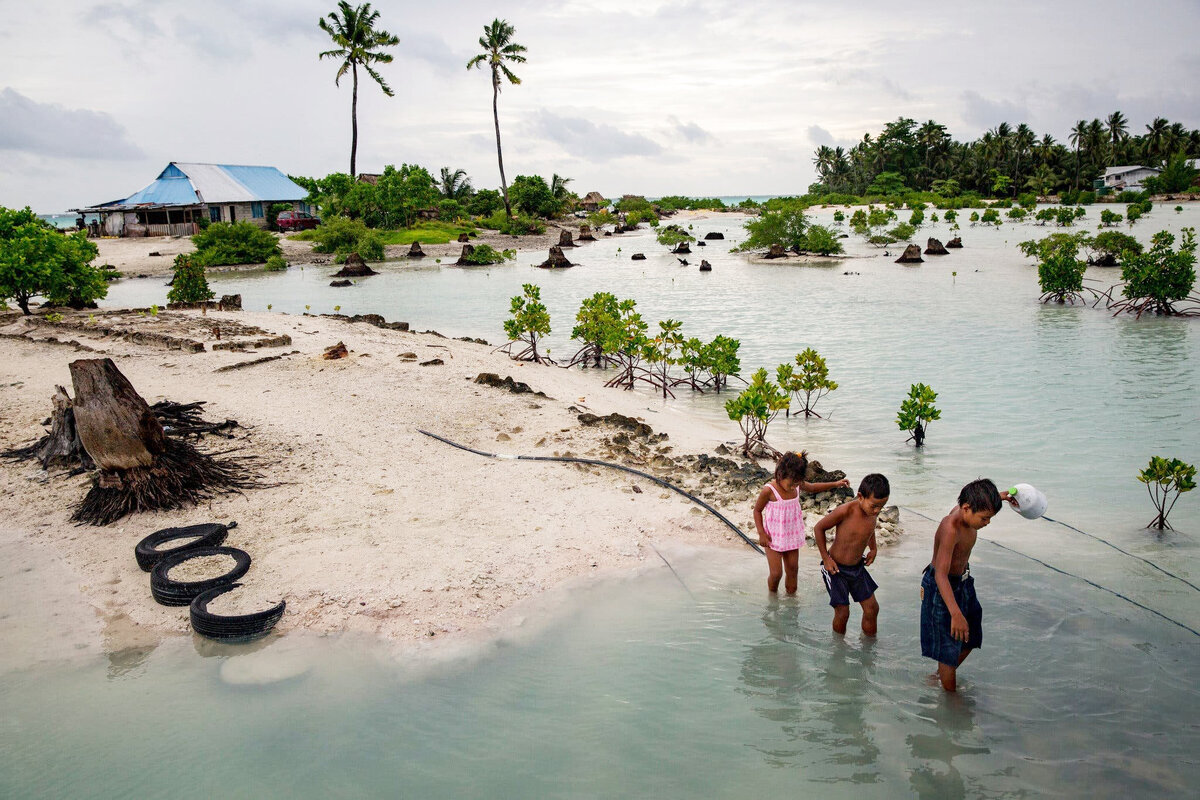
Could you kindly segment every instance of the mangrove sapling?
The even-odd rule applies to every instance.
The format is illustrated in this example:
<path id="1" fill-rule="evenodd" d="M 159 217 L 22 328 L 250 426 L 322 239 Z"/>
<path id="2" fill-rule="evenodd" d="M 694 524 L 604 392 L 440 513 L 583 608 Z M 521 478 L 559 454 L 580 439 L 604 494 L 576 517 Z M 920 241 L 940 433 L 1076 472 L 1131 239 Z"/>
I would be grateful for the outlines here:
<path id="1" fill-rule="evenodd" d="M 938 395 L 927 385 L 920 383 L 910 386 L 909 396 L 902 402 L 896 421 L 901 430 L 911 432 L 908 441 L 914 441 L 916 447 L 922 447 L 926 435 L 928 426 L 931 422 L 940 418 L 940 411 L 933 404 Z"/>
<path id="2" fill-rule="evenodd" d="M 659 244 L 671 248 L 672 253 L 685 253 L 690 252 L 690 243 L 696 241 L 694 236 L 676 225 L 670 225 L 660 228 L 656 238 Z"/>
<path id="3" fill-rule="evenodd" d="M 208 286 L 205 274 L 205 269 L 191 254 L 180 254 L 176 256 L 174 263 L 174 278 L 167 296 L 168 301 L 174 303 L 196 303 L 205 302 L 213 299 L 215 295 Z"/>
<path id="4" fill-rule="evenodd" d="M 1003 223 L 998 210 L 994 208 L 987 208 L 984 212 L 980 219 L 981 224 L 999 226 Z"/>
<path id="5" fill-rule="evenodd" d="M 1114 212 L 1108 209 L 1103 209 L 1100 215 L 1101 227 L 1112 227 L 1119 224 L 1124 218 L 1120 213 Z"/>
<path id="6" fill-rule="evenodd" d="M 1091 238 L 1087 239 L 1081 243 L 1089 252 L 1088 263 L 1092 265 L 1105 266 L 1117 266 L 1122 254 L 1127 251 L 1140 254 L 1144 249 L 1141 243 L 1129 235 L 1116 231 L 1104 231 Z"/>
<path id="7" fill-rule="evenodd" d="M 730 418 L 737 422 L 744 435 L 743 454 L 750 459 L 759 456 L 771 458 L 780 458 L 780 452 L 768 444 L 765 439 L 767 428 L 778 412 L 789 407 L 789 396 L 777 385 L 769 381 L 766 369 L 761 367 L 753 376 L 749 384 L 738 396 L 727 401 L 725 407 Z"/>
<path id="8" fill-rule="evenodd" d="M 592 296 L 582 301 L 576 317 L 576 324 L 572 331 L 571 339 L 580 341 L 582 345 L 566 366 L 589 365 L 600 368 L 613 361 L 607 346 L 614 346 L 619 337 L 620 321 L 619 301 L 613 294 L 606 292 L 597 292 Z"/>
<path id="9" fill-rule="evenodd" d="M 814 348 L 808 348 L 795 356 L 795 369 L 790 363 L 777 366 L 777 378 L 780 386 L 799 401 L 803 394 L 803 411 L 806 418 L 811 416 L 822 417 L 814 409 L 820 398 L 838 388 L 838 383 L 829 380 L 829 371 L 824 358 Z"/>
<path id="10" fill-rule="evenodd" d="M 676 363 L 684 369 L 685 374 L 672 382 L 672 386 L 684 385 L 703 394 L 702 377 L 705 367 L 705 345 L 698 337 L 689 337 L 682 342 L 679 349 L 679 356 Z"/>
<path id="11" fill-rule="evenodd" d="M 1174 207 L 1174 211 L 1178 214 L 1182 212 L 1184 208 L 1180 205 L 1178 205 Z"/>
<path id="12" fill-rule="evenodd" d="M 957 211 L 953 209 L 948 209 L 944 211 L 943 219 L 948 223 L 955 224 L 957 219 Z"/>
<path id="13" fill-rule="evenodd" d="M 840 241 L 832 230 L 824 226 L 815 224 L 808 226 L 802 250 L 824 256 L 843 253 L 844 249 Z"/>
<path id="14" fill-rule="evenodd" d="M 646 335 L 648 326 L 636 310 L 636 301 L 629 299 L 619 301 L 618 310 L 620 314 L 618 324 L 612 328 L 611 339 L 605 341 L 604 347 L 605 353 L 611 353 L 619 372 L 604 385 L 610 387 L 621 387 L 632 391 L 637 380 L 645 380 L 640 366 L 648 339 Z"/>
<path id="15" fill-rule="evenodd" d="M 702 361 L 704 369 L 708 376 L 705 385 L 712 385 L 718 393 L 727 385 L 729 376 L 737 376 L 740 372 L 740 360 L 738 353 L 740 346 L 740 341 L 723 335 L 717 335 L 713 340 L 704 346 Z"/>
<path id="16" fill-rule="evenodd" d="M 1147 467 L 1139 473 L 1138 480 L 1144 483 L 1157 512 L 1156 516 L 1146 528 L 1173 529 L 1167 519 L 1181 493 L 1192 491 L 1196 486 L 1196 467 L 1177 459 L 1165 459 L 1159 456 L 1153 456 Z"/>
<path id="17" fill-rule="evenodd" d="M 809 221 L 802 206 L 792 202 L 786 202 L 783 206 L 775 210 L 764 211 L 760 216 L 749 219 L 744 226 L 747 232 L 747 239 L 733 249 L 734 252 L 745 252 L 755 250 L 768 249 L 776 245 L 786 249 L 800 249 L 804 244 Z"/>
<path id="18" fill-rule="evenodd" d="M 669 389 L 673 382 L 670 372 L 671 367 L 678 362 L 677 355 L 683 343 L 683 338 L 680 332 L 682 324 L 680 321 L 667 319 L 659 322 L 660 331 L 656 336 L 648 340 L 644 348 L 643 359 L 649 365 L 645 371 L 650 383 L 661 391 L 664 399 L 669 396 L 674 398 L 674 393 Z"/>
<path id="19" fill-rule="evenodd" d="M 1115 314 L 1130 312 L 1140 318 L 1142 313 L 1151 312 L 1161 315 L 1192 316 L 1200 315 L 1200 298 L 1192 294 L 1196 278 L 1195 267 L 1196 255 L 1195 228 L 1182 228 L 1179 248 L 1174 248 L 1175 236 L 1166 230 L 1153 235 L 1150 249 L 1144 252 L 1126 251 L 1121 255 L 1123 287 L 1122 291 L 1123 299 L 1110 305 Z M 1182 310 L 1174 306 L 1185 301 L 1193 306 Z"/>
<path id="20" fill-rule="evenodd" d="M 532 284 L 522 284 L 523 294 L 512 297 L 510 310 L 512 317 L 503 323 L 503 328 L 510 341 L 499 349 L 505 350 L 515 360 L 531 361 L 540 364 L 553 363 L 547 355 L 539 355 L 537 347 L 539 339 L 548 335 L 551 331 L 549 314 L 545 306 L 540 300 L 540 287 Z M 513 349 L 516 344 L 525 345 L 520 351 L 514 354 Z"/>
<path id="21" fill-rule="evenodd" d="M 1056 247 L 1048 248 L 1048 252 L 1044 253 L 1038 267 L 1039 284 L 1043 293 L 1040 299 L 1044 303 L 1054 302 L 1061 304 L 1078 300 L 1083 301 L 1083 277 L 1087 266 L 1085 262 L 1077 258 L 1078 246 L 1073 238 L 1069 238 Z"/>

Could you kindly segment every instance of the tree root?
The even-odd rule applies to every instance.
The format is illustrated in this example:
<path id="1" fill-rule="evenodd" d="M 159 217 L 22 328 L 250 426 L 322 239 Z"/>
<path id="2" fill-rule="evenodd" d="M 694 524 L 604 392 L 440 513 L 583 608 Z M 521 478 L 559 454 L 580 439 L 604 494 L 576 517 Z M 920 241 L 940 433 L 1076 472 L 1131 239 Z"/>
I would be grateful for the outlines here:
<path id="1" fill-rule="evenodd" d="M 135 512 L 176 509 L 208 499 L 216 495 L 275 485 L 262 483 L 257 472 L 258 460 L 251 456 L 233 456 L 218 460 L 217 454 L 204 453 L 187 441 L 168 437 L 165 441 L 165 451 L 157 456 L 151 466 L 101 473 L 96 477 L 90 490 L 71 516 L 71 521 L 82 524 L 107 525 Z"/>

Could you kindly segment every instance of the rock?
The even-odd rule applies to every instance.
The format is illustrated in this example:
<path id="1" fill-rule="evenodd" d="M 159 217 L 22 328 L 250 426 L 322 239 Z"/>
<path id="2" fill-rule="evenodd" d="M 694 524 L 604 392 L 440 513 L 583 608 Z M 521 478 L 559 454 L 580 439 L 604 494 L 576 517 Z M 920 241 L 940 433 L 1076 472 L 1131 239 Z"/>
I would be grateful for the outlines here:
<path id="1" fill-rule="evenodd" d="M 411 245 L 406 257 L 411 258 L 423 258 L 425 255 L 420 245 L 419 241 L 414 241 Z"/>
<path id="2" fill-rule="evenodd" d="M 589 225 L 582 225 L 579 232 L 578 241 L 595 241 L 595 237 L 593 235 Z"/>
<path id="3" fill-rule="evenodd" d="M 327 348 L 323 353 L 322 358 L 328 360 L 334 360 L 344 358 L 348 356 L 348 350 L 343 342 L 339 341 L 337 344 Z"/>
<path id="4" fill-rule="evenodd" d="M 963 246 L 960 237 L 954 237 L 944 245 L 948 248 L 962 248 Z"/>
<path id="5" fill-rule="evenodd" d="M 604 231 L 603 234 L 604 236 L 609 237 L 613 235 L 612 231 Z"/>
<path id="6" fill-rule="evenodd" d="M 342 269 L 335 273 L 332 277 L 338 278 L 363 277 L 377 274 L 377 272 L 370 268 L 361 257 L 358 253 L 352 253 L 347 258 Z"/>
<path id="7" fill-rule="evenodd" d="M 579 414 L 578 419 L 581 425 L 589 426 L 600 424 L 604 424 L 630 431 L 636 436 L 643 437 L 650 436 L 653 432 L 651 426 L 615 412 L 603 417 L 588 413 Z"/>
<path id="8" fill-rule="evenodd" d="M 698 270 L 702 272 L 708 271 L 712 271 L 712 265 L 706 260 L 702 260 Z"/>
<path id="9" fill-rule="evenodd" d="M 420 362 L 419 366 L 435 366 L 444 365 L 444 361 L 440 358 L 435 358 L 424 362 Z"/>
<path id="10" fill-rule="evenodd" d="M 704 237 L 705 240 L 722 240 L 725 238 L 722 232 L 708 232 Z"/>
<path id="11" fill-rule="evenodd" d="M 563 268 L 575 266 L 564 256 L 560 245 L 550 247 L 548 259 L 544 262 L 538 265 L 541 268 Z"/>
<path id="12" fill-rule="evenodd" d="M 510 375 L 502 379 L 495 373 L 481 373 L 474 379 L 474 383 L 491 386 L 504 389 L 516 394 L 530 393 L 542 397 L 546 397 L 545 393 L 535 391 L 526 383 L 515 381 Z"/>
<path id="13" fill-rule="evenodd" d="M 501 442 L 506 442 L 511 441 L 511 437 L 507 434 L 502 432 L 496 436 L 496 441 Z"/>
<path id="14" fill-rule="evenodd" d="M 329 285 L 332 287 L 347 287 L 353 285 L 349 279 L 344 279 L 332 281 Z"/>
<path id="15" fill-rule="evenodd" d="M 879 514 L 878 517 L 879 522 L 890 525 L 894 525 L 900 521 L 900 511 L 897 505 L 886 506 Z"/>
<path id="16" fill-rule="evenodd" d="M 763 258 L 770 259 L 785 258 L 787 254 L 782 245 L 778 244 L 774 244 L 770 246 L 768 253 Z"/>
<path id="17" fill-rule="evenodd" d="M 671 252 L 679 254 L 690 254 L 691 252 L 688 242 L 682 242 L 677 245 L 677 247 Z"/>
<path id="18" fill-rule="evenodd" d="M 572 248 L 578 246 L 573 242 L 571 232 L 563 228 L 560 232 L 560 239 L 558 245 L 561 248 Z"/>
<path id="19" fill-rule="evenodd" d="M 461 243 L 465 243 L 469 242 L 469 235 L 465 232 L 459 234 L 457 238 L 457 242 Z"/>
<path id="20" fill-rule="evenodd" d="M 927 241 L 927 246 L 924 252 L 927 255 L 947 255 L 948 252 L 939 240 L 931 237 Z"/>
<path id="21" fill-rule="evenodd" d="M 158 251 L 153 251 L 148 253 L 148 256 L 153 257 L 158 257 L 162 256 L 162 253 Z"/>
<path id="22" fill-rule="evenodd" d="M 642 253 L 636 253 L 632 255 L 631 260 L 646 260 L 646 256 Z"/>
<path id="23" fill-rule="evenodd" d="M 398 358 L 405 361 L 416 361 L 418 357 L 415 353 L 411 352 L 407 352 L 398 354 Z"/>
<path id="24" fill-rule="evenodd" d="M 918 244 L 909 244 L 900 258 L 896 259 L 894 263 L 923 263 L 923 259 L 921 256 L 921 250 Z"/>
<path id="25" fill-rule="evenodd" d="M 697 246 L 704 247 L 706 246 L 706 242 L 702 240 L 696 242 Z"/>

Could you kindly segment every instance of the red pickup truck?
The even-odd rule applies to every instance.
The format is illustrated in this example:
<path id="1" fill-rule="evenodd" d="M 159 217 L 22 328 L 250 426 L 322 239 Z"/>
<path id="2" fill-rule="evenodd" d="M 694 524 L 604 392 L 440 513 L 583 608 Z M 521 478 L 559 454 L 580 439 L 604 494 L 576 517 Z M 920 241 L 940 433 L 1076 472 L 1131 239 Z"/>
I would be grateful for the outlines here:
<path id="1" fill-rule="evenodd" d="M 279 230 L 287 232 L 305 230 L 314 228 L 319 225 L 320 220 L 308 213 L 301 211 L 284 211 L 278 215 L 276 223 Z"/>

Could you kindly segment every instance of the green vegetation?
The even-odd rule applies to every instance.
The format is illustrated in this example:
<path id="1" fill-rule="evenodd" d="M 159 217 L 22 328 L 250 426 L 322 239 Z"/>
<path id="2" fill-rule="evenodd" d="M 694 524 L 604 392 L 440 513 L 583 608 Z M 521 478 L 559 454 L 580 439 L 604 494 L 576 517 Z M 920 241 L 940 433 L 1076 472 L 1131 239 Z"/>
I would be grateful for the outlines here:
<path id="1" fill-rule="evenodd" d="M 479 225 L 484 228 L 496 230 L 502 234 L 516 236 L 541 234 L 545 232 L 545 226 L 536 219 L 525 214 L 509 215 L 498 209 L 490 217 L 479 220 Z"/>
<path id="2" fill-rule="evenodd" d="M 356 175 L 356 154 L 358 138 L 357 106 L 358 92 L 358 70 L 360 65 L 380 87 L 386 96 L 393 97 L 394 93 L 380 74 L 375 70 L 375 65 L 389 63 L 394 59 L 391 54 L 383 52 L 383 48 L 396 46 L 399 42 L 398 37 L 375 28 L 380 12 L 372 11 L 370 2 L 354 7 L 344 0 L 338 3 L 337 13 L 330 13 L 318 22 L 319 28 L 329 35 L 336 48 L 319 54 L 320 59 L 330 58 L 340 61 L 334 84 L 340 86 L 340 80 L 347 72 L 351 73 L 353 81 L 352 102 L 352 136 L 350 158 L 350 176 Z"/>
<path id="3" fill-rule="evenodd" d="M 566 366 L 584 365 L 599 368 L 605 366 L 608 356 L 621 336 L 619 302 L 615 295 L 607 292 L 598 292 L 583 300 L 577 313 L 575 326 L 572 330 L 571 339 L 581 342 L 581 347 Z"/>
<path id="4" fill-rule="evenodd" d="M 522 284 L 523 294 L 512 297 L 510 309 L 512 316 L 503 323 L 503 328 L 510 341 L 507 348 L 511 358 L 518 360 L 525 360 L 537 363 L 551 363 L 548 356 L 539 355 L 537 347 L 539 339 L 548 335 L 551 331 L 549 312 L 540 300 L 540 288 L 532 284 Z M 512 354 L 513 346 L 519 343 L 525 345 L 518 353 Z"/>
<path id="5" fill-rule="evenodd" d="M 288 265 L 282 255 L 272 255 L 267 260 L 265 266 L 265 271 L 287 271 Z"/>
<path id="6" fill-rule="evenodd" d="M 512 216 L 512 209 L 504 172 L 498 114 L 498 98 L 502 77 L 515 86 L 522 82 L 508 67 L 508 63 L 524 63 L 527 59 L 521 54 L 527 51 L 525 47 L 512 41 L 515 28 L 506 21 L 497 18 L 489 25 L 484 26 L 484 34 L 478 41 L 479 45 L 484 51 L 471 59 L 466 66 L 469 70 L 487 63 L 490 73 L 491 83 L 493 90 L 493 109 L 501 187 L 506 215 Z"/>
<path id="7" fill-rule="evenodd" d="M 681 321 L 668 319 L 659 322 L 659 333 L 646 341 L 643 350 L 643 359 L 648 366 L 646 372 L 650 383 L 661 391 L 664 399 L 675 394 L 669 389 L 673 384 L 671 373 L 671 367 L 679 362 L 679 354 L 684 342 L 681 332 L 682 325 Z"/>
<path id="8" fill-rule="evenodd" d="M 196 248 L 195 262 L 204 267 L 264 263 L 272 256 L 282 255 L 276 236 L 250 222 L 243 221 L 230 223 L 214 223 L 191 238 Z"/>
<path id="9" fill-rule="evenodd" d="M 463 260 L 472 265 L 485 265 L 498 264 L 515 258 L 516 249 L 506 249 L 499 251 L 486 244 L 475 245 L 471 252 L 464 256 Z"/>
<path id="10" fill-rule="evenodd" d="M 940 410 L 933 406 L 938 394 L 925 384 L 919 383 L 911 385 L 909 395 L 901 404 L 896 421 L 901 430 L 910 432 L 909 441 L 915 441 L 915 446 L 922 447 L 930 422 L 940 418 Z"/>
<path id="11" fill-rule="evenodd" d="M 81 230 L 67 236 L 39 218 L 27 207 L 19 211 L 0 206 L 0 300 L 13 299 L 24 314 L 30 315 L 29 301 L 35 296 L 43 296 L 51 304 L 82 308 L 107 294 L 106 270 L 90 265 L 98 251 Z"/>
<path id="12" fill-rule="evenodd" d="M 450 223 L 439 221 L 419 222 L 408 228 L 373 231 L 384 245 L 408 245 L 415 241 L 425 244 L 443 244 L 456 241 L 461 233 L 475 234 L 476 230 L 475 225 Z M 307 232 L 303 235 L 291 238 L 310 238 Z"/>
<path id="13" fill-rule="evenodd" d="M 1118 264 L 1123 254 L 1128 251 L 1140 255 L 1144 249 L 1141 243 L 1129 235 L 1116 231 L 1105 231 L 1098 234 L 1093 238 L 1084 240 L 1082 244 L 1090 250 L 1092 261 L 1099 265 L 1114 266 Z"/>
<path id="14" fill-rule="evenodd" d="M 1108 209 L 1103 209 L 1100 214 L 1101 226 L 1104 227 L 1112 227 L 1119 224 L 1124 218 L 1120 213 L 1114 212 Z"/>
<path id="15" fill-rule="evenodd" d="M 1138 480 L 1146 485 L 1148 492 L 1157 512 L 1156 516 L 1146 528 L 1173 529 L 1167 518 L 1181 494 L 1196 489 L 1196 467 L 1177 459 L 1166 459 L 1159 456 L 1152 456 L 1146 468 L 1139 473 Z"/>
<path id="16" fill-rule="evenodd" d="M 752 458 L 758 455 L 776 458 L 781 454 L 766 442 L 767 428 L 780 410 L 788 409 L 790 402 L 789 395 L 776 384 L 769 381 L 766 369 L 761 367 L 754 374 L 748 386 L 736 397 L 726 402 L 725 408 L 730 418 L 738 423 L 744 436 L 742 451 L 746 457 Z"/>
<path id="17" fill-rule="evenodd" d="M 1068 236 L 1058 241 L 1056 246 L 1043 248 L 1038 269 L 1039 284 L 1043 293 L 1041 299 L 1043 303 L 1054 302 L 1061 304 L 1069 301 L 1073 303 L 1075 299 L 1083 300 L 1083 277 L 1087 266 L 1085 262 L 1077 258 L 1078 250 L 1078 238 Z"/>
<path id="18" fill-rule="evenodd" d="M 682 245 L 687 245 L 696 240 L 694 236 L 681 228 L 677 225 L 668 225 L 661 228 L 658 233 L 656 238 L 658 243 L 663 246 L 671 248 L 672 252 L 678 252 Z"/>
<path id="19" fill-rule="evenodd" d="M 358 253 L 364 260 L 373 261 L 383 260 L 384 254 L 384 245 L 378 233 L 370 230 L 362 221 L 339 217 L 329 220 L 317 228 L 298 235 L 294 238 L 316 242 L 312 251 L 319 253 L 333 253 L 338 264 L 344 261 L 351 253 Z"/>
<path id="20" fill-rule="evenodd" d="M 790 364 L 782 364 L 777 367 L 776 374 L 780 387 L 798 400 L 803 396 L 803 410 L 805 417 L 821 415 L 814 410 L 816 404 L 822 396 L 837 389 L 839 384 L 829 379 L 829 371 L 825 360 L 813 348 L 808 348 L 795 356 L 795 367 Z"/>
<path id="21" fill-rule="evenodd" d="M 1137 315 L 1148 312 L 1164 315 L 1175 315 L 1183 313 L 1175 308 L 1175 304 L 1186 300 L 1200 302 L 1191 295 L 1196 279 L 1195 267 L 1196 257 L 1195 228 L 1182 229 L 1179 249 L 1174 248 L 1175 236 L 1166 230 L 1153 235 L 1150 249 L 1140 253 L 1127 250 L 1122 255 L 1122 278 L 1125 282 L 1122 292 L 1124 299 L 1112 305 L 1116 313 L 1131 312 Z"/>
<path id="22" fill-rule="evenodd" d="M 1200 186 L 1196 185 L 1200 177 L 1200 172 L 1188 163 L 1189 159 L 1188 154 L 1181 150 L 1166 160 L 1159 175 L 1147 178 L 1144 182 L 1147 191 L 1152 194 L 1163 193 L 1173 193 L 1200 190 Z"/>
<path id="23" fill-rule="evenodd" d="M 204 266 L 191 254 L 178 254 L 174 262 L 174 278 L 167 296 L 168 301 L 172 303 L 198 303 L 210 300 L 215 296 L 209 287 L 206 279 Z"/>

